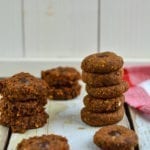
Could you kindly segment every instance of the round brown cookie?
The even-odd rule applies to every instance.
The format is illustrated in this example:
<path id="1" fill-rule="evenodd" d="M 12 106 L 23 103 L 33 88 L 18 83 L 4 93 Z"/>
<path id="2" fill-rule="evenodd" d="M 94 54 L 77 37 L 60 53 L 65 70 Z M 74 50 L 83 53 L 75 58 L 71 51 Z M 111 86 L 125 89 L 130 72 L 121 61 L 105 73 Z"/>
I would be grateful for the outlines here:
<path id="1" fill-rule="evenodd" d="M 138 138 L 134 131 L 127 128 L 123 126 L 117 125 L 111 125 L 109 126 L 103 127 L 95 133 L 93 140 L 96 145 L 101 148 L 105 150 L 105 149 L 110 150 L 131 150 L 131 148 L 135 147 L 138 143 Z"/>
<path id="2" fill-rule="evenodd" d="M 123 81 L 119 84 L 110 86 L 102 87 L 94 87 L 87 85 L 86 86 L 86 90 L 89 95 L 96 98 L 100 98 L 104 99 L 117 97 L 121 95 L 128 90 L 129 86 L 127 82 L 125 81 Z"/>
<path id="3" fill-rule="evenodd" d="M 119 69 L 123 66 L 123 61 L 122 57 L 119 56 L 112 52 L 109 52 L 105 51 L 107 52 L 96 53 L 88 56 L 84 58 L 81 64 L 81 68 L 86 72 L 97 73 L 107 73 L 115 71 Z"/>
<path id="4" fill-rule="evenodd" d="M 51 135 L 47 135 L 37 136 L 31 137 L 28 139 L 23 139 L 17 146 L 17 150 L 69 150 L 69 146 L 68 141 L 66 138 L 59 135 L 49 134 Z"/>
<path id="5" fill-rule="evenodd" d="M 57 85 L 66 86 L 74 84 L 74 82 L 75 82 L 81 78 L 80 74 L 75 68 L 71 67 L 56 67 L 58 68 L 49 69 L 51 70 L 42 71 L 41 74 L 42 79 L 46 81 L 49 85 L 49 86 L 53 86 Z"/>
<path id="6" fill-rule="evenodd" d="M 12 117 L 7 114 L 7 112 L 1 112 L 0 115 L 0 124 L 7 126 L 11 128 L 12 132 L 16 132 L 23 133 L 28 129 L 32 129 L 41 127 L 46 123 L 48 118 L 48 114 L 45 112 L 37 113 L 36 115 L 30 116 Z"/>
<path id="7" fill-rule="evenodd" d="M 108 125 L 116 123 L 122 119 L 124 115 L 124 108 L 122 107 L 120 107 L 117 111 L 108 113 L 97 113 L 90 111 L 84 107 L 81 111 L 81 117 L 82 121 L 91 126 L 101 126 Z"/>
<path id="8" fill-rule="evenodd" d="M 76 97 L 80 94 L 81 88 L 81 86 L 77 83 L 73 85 L 68 87 L 64 86 L 65 87 L 57 87 L 51 86 L 49 92 L 49 98 L 55 100 L 67 100 L 72 99 Z"/>
<path id="9" fill-rule="evenodd" d="M 2 91 L 2 95 L 8 100 L 13 101 L 27 101 L 32 99 L 35 100 L 42 100 L 47 99 L 48 93 L 48 87 L 47 83 L 43 80 L 37 78 L 33 76 L 28 73 L 21 72 L 11 77 L 6 79 L 3 85 Z"/>
<path id="10" fill-rule="evenodd" d="M 119 69 L 119 70 L 109 73 L 105 74 L 91 73 L 87 73 L 89 72 L 82 71 L 82 80 L 89 85 L 94 87 L 103 86 L 107 86 L 119 84 L 122 80 L 123 76 L 123 69 Z"/>
<path id="11" fill-rule="evenodd" d="M 7 112 L 8 115 L 14 117 L 25 116 L 29 116 L 36 115 L 36 114 L 44 111 L 44 109 L 43 105 L 40 104 L 36 101 L 31 101 L 33 100 L 26 102 L 11 102 L 4 99 L 1 99 L 0 102 L 0 106 L 1 110 Z"/>
<path id="12" fill-rule="evenodd" d="M 86 95 L 83 100 L 85 106 L 87 110 L 94 112 L 112 112 L 117 110 L 121 107 L 122 107 L 124 103 L 124 99 L 125 99 L 123 95 L 122 96 L 110 99 L 97 99 L 88 95 Z"/>

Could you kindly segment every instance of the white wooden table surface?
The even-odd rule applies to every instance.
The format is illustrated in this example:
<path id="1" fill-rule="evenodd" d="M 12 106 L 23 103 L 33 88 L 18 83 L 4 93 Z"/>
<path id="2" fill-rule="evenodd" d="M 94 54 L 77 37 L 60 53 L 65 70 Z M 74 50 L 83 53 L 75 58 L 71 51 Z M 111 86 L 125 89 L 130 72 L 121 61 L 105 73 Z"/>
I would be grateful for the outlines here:
<path id="1" fill-rule="evenodd" d="M 45 134 L 49 134 L 53 133 L 62 135 L 67 137 L 70 145 L 71 149 L 72 150 L 80 149 L 82 146 L 82 150 L 99 150 L 94 144 L 92 140 L 94 134 L 100 127 L 91 127 L 83 123 L 80 118 L 80 111 L 83 106 L 83 102 L 82 101 L 85 94 L 86 94 L 84 84 L 82 84 L 82 91 L 79 97 L 69 101 L 48 101 L 48 104 L 46 106 L 46 110 L 50 116 L 48 122 L 44 127 L 37 129 L 29 130 L 23 134 L 17 134 L 15 133 L 11 134 L 8 128 L 0 125 L 0 150 L 4 150 L 6 149 L 11 150 L 15 150 L 17 145 L 23 138 L 27 138 L 32 136 Z M 2 66 L 1 70 L 5 69 L 0 75 L 2 77 L 16 73 L 19 68 L 25 68 L 21 71 L 29 72 L 37 76 L 40 76 L 40 71 L 46 69 L 60 65 L 65 66 L 69 64 L 69 66 L 73 66 L 79 69 L 80 65 L 79 60 L 75 61 L 58 61 L 57 63 L 53 61 L 43 61 L 39 62 L 35 61 L 22 61 L 12 61 L 11 62 L 3 61 L 1 62 Z M 137 149 L 142 150 L 148 150 L 150 141 L 150 116 L 142 114 L 128 107 L 127 108 L 127 114 L 125 114 L 123 120 L 118 123 L 129 128 L 134 128 L 139 138 L 139 145 Z M 8 64 L 12 66 L 7 71 Z"/>

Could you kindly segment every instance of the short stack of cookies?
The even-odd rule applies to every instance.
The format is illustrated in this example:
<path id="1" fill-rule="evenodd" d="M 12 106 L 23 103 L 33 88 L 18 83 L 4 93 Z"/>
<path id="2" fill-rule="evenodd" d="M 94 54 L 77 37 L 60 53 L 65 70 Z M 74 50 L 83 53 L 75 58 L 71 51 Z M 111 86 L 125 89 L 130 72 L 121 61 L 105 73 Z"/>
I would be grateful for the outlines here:
<path id="1" fill-rule="evenodd" d="M 45 111 L 44 104 L 45 106 L 47 102 L 48 92 L 48 86 L 46 82 L 33 76 L 28 73 L 21 72 L 9 78 L 5 79 L 1 81 L 1 87 L 2 85 L 1 93 L 2 97 L 0 101 L 0 124 L 11 128 L 12 132 L 17 132 L 22 133 L 26 131 L 27 129 L 38 128 L 44 125 L 47 121 L 48 115 Z"/>
<path id="2" fill-rule="evenodd" d="M 124 98 L 125 100 L 123 93 L 128 90 L 128 86 L 127 82 L 123 81 L 123 61 L 122 57 L 119 56 L 112 52 L 100 52 L 102 53 L 97 53 L 87 56 L 82 62 L 81 67 L 83 71 L 82 72 L 82 79 L 86 84 L 86 90 L 88 94 L 88 95 L 85 96 L 83 101 L 85 106 L 81 111 L 81 119 L 86 123 L 89 125 L 94 126 L 99 126 L 108 125 L 116 123 L 122 119 L 124 115 Z"/>
<path id="3" fill-rule="evenodd" d="M 67 100 L 72 99 L 76 97 L 80 94 L 81 87 L 78 81 L 81 79 L 80 73 L 74 68 L 72 67 L 56 67 L 58 68 L 54 68 L 47 70 L 41 72 L 41 78 L 47 82 L 49 86 L 49 99 L 56 100 Z"/>

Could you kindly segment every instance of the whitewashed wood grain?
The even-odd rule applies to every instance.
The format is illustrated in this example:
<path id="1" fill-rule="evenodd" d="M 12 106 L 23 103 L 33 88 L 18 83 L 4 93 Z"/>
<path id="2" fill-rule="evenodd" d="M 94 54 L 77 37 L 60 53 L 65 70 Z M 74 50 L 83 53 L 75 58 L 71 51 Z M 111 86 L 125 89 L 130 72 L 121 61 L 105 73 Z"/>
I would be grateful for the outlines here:
<path id="1" fill-rule="evenodd" d="M 134 127 L 139 139 L 139 149 L 142 150 L 147 150 L 149 149 L 150 139 L 150 118 L 149 114 L 144 114 L 139 112 L 134 109 L 130 108 L 130 110 L 129 108 L 130 112 L 133 122 Z"/>
<path id="2" fill-rule="evenodd" d="M 114 50 L 118 53 L 126 58 L 150 58 L 150 46 L 149 42 L 150 36 L 150 16 L 149 18 L 150 10 L 150 1 L 148 0 L 143 0 L 145 1 L 139 0 L 101 0 L 100 9 L 100 46 L 101 50 Z"/>
<path id="3" fill-rule="evenodd" d="M 98 4 L 98 0 L 81 0 L 83 1 L 77 0 L 37 0 L 24 0 L 24 10 L 25 14 L 24 18 L 25 36 L 25 43 L 26 57 L 46 57 L 50 58 L 53 57 L 57 58 L 64 57 L 82 57 L 90 53 L 97 51 L 97 22 Z"/>
<path id="4" fill-rule="evenodd" d="M 1 0 L 0 3 L 0 58 L 5 57 L 22 57 L 23 53 L 22 34 L 22 17 L 21 0 L 17 0 L 13 1 L 9 0 L 5 0 L 3 1 Z"/>
<path id="5" fill-rule="evenodd" d="M 99 150 L 99 149 L 93 142 L 93 136 L 95 133 L 99 128 L 100 127 L 91 127 L 82 122 L 80 118 L 80 111 L 83 106 L 83 96 L 86 94 L 84 89 L 85 89 L 84 85 L 82 85 L 82 90 L 81 95 L 73 100 L 67 101 L 49 101 L 49 102 L 46 108 L 49 115 L 50 116 L 48 122 L 44 127 L 39 129 L 29 130 L 24 134 L 12 134 L 11 138 L 9 143 L 8 150 L 15 150 L 17 144 L 24 138 L 28 138 L 32 136 L 38 135 L 49 134 L 54 133 L 52 134 L 57 134 L 65 136 L 68 140 L 70 145 L 70 149 L 73 150 L 81 149 L 82 147 L 82 150 Z M 122 124 L 124 126 L 129 127 L 129 124 L 126 116 L 124 116 L 123 120 L 118 123 L 118 124 Z"/>
<path id="6" fill-rule="evenodd" d="M 0 150 L 4 150 L 5 145 L 7 141 L 9 130 L 8 128 L 1 125 L 0 126 Z"/>

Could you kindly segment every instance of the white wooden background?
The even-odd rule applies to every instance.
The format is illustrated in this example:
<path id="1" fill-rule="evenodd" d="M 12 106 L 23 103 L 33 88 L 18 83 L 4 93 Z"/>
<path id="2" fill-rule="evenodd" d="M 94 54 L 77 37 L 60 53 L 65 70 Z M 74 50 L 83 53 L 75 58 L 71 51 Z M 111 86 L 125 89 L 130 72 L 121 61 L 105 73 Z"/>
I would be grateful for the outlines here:
<path id="1" fill-rule="evenodd" d="M 71 58 L 81 58 L 93 52 L 101 50 L 114 50 L 118 53 L 126 58 L 133 58 L 146 59 L 150 58 L 150 8 L 150 0 L 14 0 L 16 1 L 8 0 L 0 0 L 0 58 Z"/>

